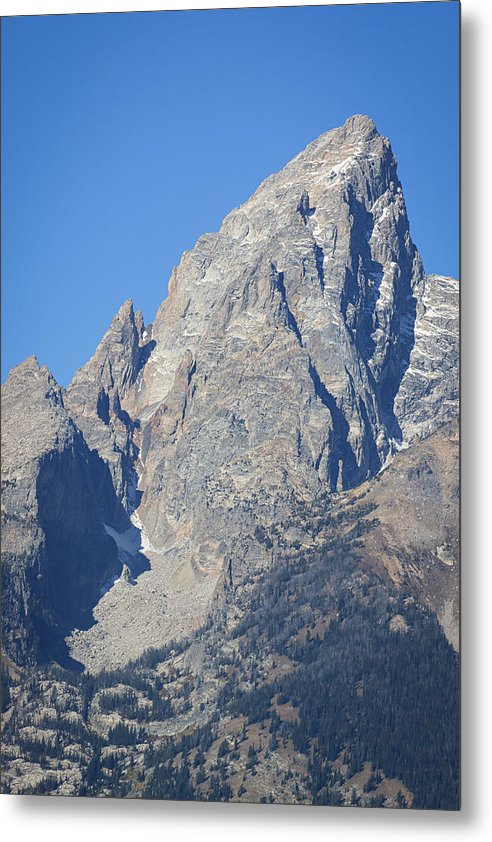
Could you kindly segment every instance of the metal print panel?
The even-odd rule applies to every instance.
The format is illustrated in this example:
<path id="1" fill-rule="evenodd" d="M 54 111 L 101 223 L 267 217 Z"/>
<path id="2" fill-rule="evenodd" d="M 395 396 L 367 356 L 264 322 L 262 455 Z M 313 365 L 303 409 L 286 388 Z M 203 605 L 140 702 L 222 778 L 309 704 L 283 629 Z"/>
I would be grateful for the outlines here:
<path id="1" fill-rule="evenodd" d="M 2 789 L 4 793 L 459 810 L 459 468 L 458 98 L 459 3 L 412 3 L 17 18 L 3 19 L 3 295 L 4 299 L 2 429 Z"/>

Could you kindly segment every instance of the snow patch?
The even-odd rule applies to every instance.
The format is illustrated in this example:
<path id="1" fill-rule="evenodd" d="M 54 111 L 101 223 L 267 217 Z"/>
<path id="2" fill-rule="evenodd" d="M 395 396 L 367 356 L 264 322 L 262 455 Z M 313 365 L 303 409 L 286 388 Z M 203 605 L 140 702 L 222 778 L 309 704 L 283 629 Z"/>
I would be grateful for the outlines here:
<path id="1" fill-rule="evenodd" d="M 355 157 L 351 156 L 334 165 L 331 168 L 330 175 L 335 175 L 344 174 L 350 167 L 354 162 L 354 158 Z"/>
<path id="2" fill-rule="evenodd" d="M 410 447 L 409 443 L 405 441 L 398 442 L 395 438 L 389 438 L 389 450 L 384 462 L 377 474 L 378 476 L 382 474 L 389 466 L 392 462 L 395 454 L 401 451 L 406 450 Z"/>
<path id="3" fill-rule="evenodd" d="M 108 525 L 103 524 L 106 532 L 116 543 L 118 550 L 118 556 L 119 560 L 125 563 L 135 557 L 141 551 L 142 547 L 141 536 L 138 528 L 134 525 L 124 532 L 120 533 Z"/>

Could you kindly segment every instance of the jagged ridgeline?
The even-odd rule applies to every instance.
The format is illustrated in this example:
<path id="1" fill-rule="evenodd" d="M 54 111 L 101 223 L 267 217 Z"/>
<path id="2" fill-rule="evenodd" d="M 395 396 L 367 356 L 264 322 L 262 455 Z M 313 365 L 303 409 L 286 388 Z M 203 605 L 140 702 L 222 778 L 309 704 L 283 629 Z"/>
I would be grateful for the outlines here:
<path id="1" fill-rule="evenodd" d="M 168 293 L 151 326 L 125 301 L 94 354 L 65 391 L 33 356 L 11 371 L 2 393 L 3 725 L 4 791 L 458 809 L 458 282 L 450 278 L 426 274 L 412 238 L 392 147 L 368 117 L 358 115 L 317 139 L 227 217 L 218 233 L 204 235 L 173 272 Z"/>

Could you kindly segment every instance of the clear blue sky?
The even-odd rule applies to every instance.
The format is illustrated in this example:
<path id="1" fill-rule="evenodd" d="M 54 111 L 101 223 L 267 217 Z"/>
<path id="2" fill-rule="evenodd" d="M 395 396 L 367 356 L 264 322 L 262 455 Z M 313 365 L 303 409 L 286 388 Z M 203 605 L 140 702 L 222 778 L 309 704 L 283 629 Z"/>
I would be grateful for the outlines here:
<path id="1" fill-rule="evenodd" d="M 414 238 L 428 272 L 458 275 L 458 2 L 367 5 L 11 18 L 2 20 L 2 380 L 12 366 L 34 352 L 64 386 L 93 352 L 121 303 L 130 296 L 149 322 L 166 293 L 172 267 L 203 232 L 217 230 L 225 214 L 248 198 L 264 177 L 279 169 L 317 135 L 344 122 L 352 113 L 367 113 L 391 140 L 399 165 Z"/>

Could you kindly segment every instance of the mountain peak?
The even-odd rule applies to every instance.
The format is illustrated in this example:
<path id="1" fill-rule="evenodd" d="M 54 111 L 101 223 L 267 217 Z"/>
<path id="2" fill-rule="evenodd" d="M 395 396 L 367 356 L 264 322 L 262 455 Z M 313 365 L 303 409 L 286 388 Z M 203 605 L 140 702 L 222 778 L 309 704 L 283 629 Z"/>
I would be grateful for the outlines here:
<path id="1" fill-rule="evenodd" d="M 60 392 L 61 388 L 58 384 L 54 376 L 46 365 L 41 366 L 36 356 L 32 354 L 16 366 L 11 369 L 3 387 L 3 390 L 18 389 L 22 383 L 31 388 L 37 388 L 37 384 L 43 388 L 48 386 Z"/>
<path id="2" fill-rule="evenodd" d="M 9 373 L 8 377 L 15 376 L 21 373 L 37 372 L 41 371 L 41 367 L 39 362 L 37 358 L 33 353 L 27 357 L 21 362 L 12 368 Z"/>
<path id="3" fill-rule="evenodd" d="M 129 298 L 121 305 L 91 360 L 76 374 L 64 397 L 64 405 L 88 444 L 106 462 L 118 498 L 129 512 L 139 498 L 138 521 L 155 550 L 155 577 L 168 594 L 165 615 L 158 606 L 150 646 L 171 634 L 191 605 L 194 622 L 203 620 L 227 559 L 234 558 L 234 582 L 252 568 L 268 564 L 267 549 L 251 540 L 260 518 L 268 529 L 273 516 L 289 521 L 292 494 L 313 500 L 321 488 L 328 492 L 346 491 L 379 473 L 396 450 L 454 417 L 456 402 L 452 376 L 442 382 L 442 355 L 455 359 L 454 286 L 443 281 L 427 284 L 419 254 L 411 240 L 405 204 L 392 149 L 368 115 L 354 114 L 340 126 L 320 136 L 276 174 L 269 177 L 245 203 L 227 216 L 218 232 L 203 235 L 175 269 L 167 298 L 157 312 L 149 342 L 145 341 L 142 317 Z M 105 647 L 113 645 L 112 617 L 93 634 L 95 657 L 104 659 Z M 151 575 L 138 590 L 149 603 L 155 598 Z M 138 656 L 139 639 L 125 643 L 125 655 Z M 169 547 L 164 565 L 159 553 Z"/>
<path id="4" fill-rule="evenodd" d="M 134 313 L 133 306 L 133 302 L 132 298 L 127 298 L 120 307 L 113 319 L 113 323 L 119 320 L 123 319 L 132 318 Z"/>
<path id="5" fill-rule="evenodd" d="M 120 306 L 91 360 L 79 370 L 65 393 L 32 356 L 11 373 L 2 420 L 2 559 L 5 650 L 19 672 L 5 716 L 6 791 L 130 797 L 240 800 L 446 808 L 458 802 L 456 782 L 459 743 L 456 694 L 442 705 L 440 696 L 459 684 L 455 648 L 458 644 L 459 563 L 456 416 L 458 405 L 458 283 L 441 276 L 426 276 L 412 238 L 392 147 L 366 115 L 355 115 L 311 144 L 227 216 L 218 232 L 204 235 L 183 256 L 151 328 L 129 298 Z M 52 660 L 103 675 L 74 679 L 41 663 Z M 388 672 L 393 682 L 365 681 Z"/>
<path id="6" fill-rule="evenodd" d="M 349 117 L 341 126 L 328 130 L 307 145 L 284 169 L 290 173 L 293 167 L 299 169 L 300 165 L 307 167 L 310 180 L 325 178 L 333 168 L 338 172 L 337 168 L 341 166 L 347 167 L 352 162 L 366 157 L 374 160 L 376 166 L 380 169 L 396 169 L 396 165 L 388 139 L 379 133 L 373 120 L 366 115 L 358 114 Z M 371 180 L 374 180 L 375 173 L 371 173 Z"/>
<path id="7" fill-rule="evenodd" d="M 91 372 L 98 372 L 96 379 L 100 378 L 100 373 L 104 371 L 103 383 L 107 388 L 115 386 L 123 387 L 127 383 L 128 379 L 132 380 L 137 363 L 139 339 L 139 331 L 136 322 L 132 299 L 128 298 L 121 306 L 113 318 L 108 329 L 99 344 L 93 356 L 75 375 L 69 387 L 70 392 L 81 381 L 85 382 L 87 378 L 92 379 Z M 122 364 L 123 368 L 118 377 L 118 369 Z"/>
<path id="8" fill-rule="evenodd" d="M 362 114 L 354 114 L 347 119 L 341 128 L 344 129 L 347 134 L 354 133 L 370 137 L 375 134 L 379 134 L 374 121 L 368 115 Z"/>

